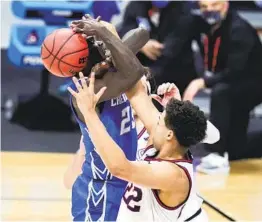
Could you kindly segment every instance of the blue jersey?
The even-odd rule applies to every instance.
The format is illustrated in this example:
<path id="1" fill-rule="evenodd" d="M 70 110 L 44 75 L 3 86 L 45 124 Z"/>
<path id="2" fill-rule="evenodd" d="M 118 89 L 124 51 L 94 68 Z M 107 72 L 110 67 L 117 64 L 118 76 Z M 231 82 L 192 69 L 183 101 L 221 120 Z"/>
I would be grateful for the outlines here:
<path id="1" fill-rule="evenodd" d="M 71 103 L 72 110 L 79 125 L 83 136 L 83 140 L 86 150 L 85 161 L 82 168 L 82 174 L 78 177 L 73 186 L 72 193 L 72 214 L 75 221 L 115 221 L 117 217 L 118 212 L 122 196 L 124 192 L 127 182 L 112 176 L 106 167 L 96 150 L 89 136 L 87 127 L 77 116 Z M 130 104 L 125 95 L 124 94 L 119 97 L 103 103 L 102 109 L 100 113 L 100 119 L 106 127 L 108 133 L 124 152 L 126 156 L 129 160 L 135 160 L 137 147 L 137 134 Z M 107 151 L 110 152 L 110 146 Z"/>

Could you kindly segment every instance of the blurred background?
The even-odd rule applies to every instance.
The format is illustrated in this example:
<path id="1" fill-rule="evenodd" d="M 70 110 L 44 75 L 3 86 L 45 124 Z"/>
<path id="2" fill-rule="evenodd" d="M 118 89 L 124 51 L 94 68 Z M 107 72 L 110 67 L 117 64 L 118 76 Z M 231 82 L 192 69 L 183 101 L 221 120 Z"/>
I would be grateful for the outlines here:
<path id="1" fill-rule="evenodd" d="M 262 203 L 262 83 L 262 1 L 231 1 L 228 15 L 213 34 L 206 32 L 206 24 L 217 16 L 205 17 L 205 11 L 218 11 L 223 16 L 223 9 L 216 5 L 201 8 L 198 1 L 148 1 L 144 2 L 116 1 L 38 1 L 1 1 L 1 160 L 1 198 L 2 202 L 1 215 L 3 221 L 17 220 L 32 221 L 40 220 L 51 221 L 71 221 L 70 191 L 63 187 L 63 176 L 79 146 L 80 132 L 71 114 L 66 89 L 70 80 L 53 76 L 44 69 L 40 56 L 40 47 L 46 35 L 58 28 L 67 27 L 70 22 L 80 18 L 87 13 L 95 16 L 101 15 L 103 20 L 113 23 L 121 36 L 131 29 L 141 26 L 150 30 L 150 41 L 137 55 L 142 64 L 149 67 L 153 76 L 150 80 L 153 91 L 163 82 L 174 82 L 179 88 L 182 95 L 186 95 L 188 89 L 197 91 L 192 101 L 201 108 L 221 132 L 221 142 L 211 146 L 201 144 L 191 148 L 195 157 L 196 177 L 199 187 L 199 192 L 205 201 L 204 207 L 207 211 L 211 221 L 262 221 L 261 207 Z M 205 89 L 197 84 L 197 79 L 202 79 L 207 87 Z M 206 23 L 201 20 L 206 19 Z"/>

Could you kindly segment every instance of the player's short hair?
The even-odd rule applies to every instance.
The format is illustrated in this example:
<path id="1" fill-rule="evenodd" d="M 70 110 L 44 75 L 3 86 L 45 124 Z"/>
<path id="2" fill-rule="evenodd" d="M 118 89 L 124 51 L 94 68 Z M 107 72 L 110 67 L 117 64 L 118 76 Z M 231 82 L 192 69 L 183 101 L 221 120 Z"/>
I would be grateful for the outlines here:
<path id="1" fill-rule="evenodd" d="M 199 109 L 199 107 L 195 105 L 188 101 L 180 101 L 173 98 L 167 103 L 166 109 L 165 123 L 167 127 L 173 131 L 179 144 L 184 147 L 188 147 L 196 144 L 200 142 L 205 138 L 207 126 L 207 120 L 204 114 L 204 112 Z"/>

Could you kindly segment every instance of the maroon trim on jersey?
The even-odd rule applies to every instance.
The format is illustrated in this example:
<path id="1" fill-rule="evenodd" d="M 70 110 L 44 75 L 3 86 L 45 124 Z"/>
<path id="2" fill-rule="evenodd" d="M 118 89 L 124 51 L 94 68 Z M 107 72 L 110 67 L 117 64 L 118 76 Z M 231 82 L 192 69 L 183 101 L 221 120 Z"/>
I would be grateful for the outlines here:
<path id="1" fill-rule="evenodd" d="M 152 148 L 154 148 L 154 146 L 153 145 L 149 145 L 149 146 L 145 148 L 143 154 L 148 150 Z M 151 157 L 146 157 L 145 160 L 148 158 L 149 158 Z"/>
<path id="2" fill-rule="evenodd" d="M 164 204 L 160 199 L 158 195 L 158 194 L 157 190 L 154 190 L 152 189 L 153 194 L 157 201 L 160 206 L 167 210 L 175 210 L 182 206 L 184 204 L 185 204 L 189 197 L 191 192 L 192 185 L 192 181 L 189 173 L 187 169 L 184 167 L 177 164 L 175 164 L 179 167 L 184 171 L 188 179 L 189 183 L 189 189 L 188 194 L 186 198 L 183 202 L 178 205 L 174 207 L 171 207 Z"/>
<path id="3" fill-rule="evenodd" d="M 173 160 L 175 161 L 172 161 L 176 163 L 179 162 L 184 162 L 192 164 L 193 160 L 193 158 L 189 150 L 186 154 L 184 159 Z"/>
<path id="4" fill-rule="evenodd" d="M 186 205 L 183 205 L 178 216 L 178 220 L 179 219 L 185 206 Z"/>
<path id="5" fill-rule="evenodd" d="M 186 154 L 184 159 L 168 160 L 163 159 L 159 158 L 154 158 L 146 157 L 145 160 L 148 161 L 165 161 L 174 163 L 183 162 L 184 162 L 192 164 L 193 159 L 191 154 L 188 150 L 187 154 Z"/>
<path id="6" fill-rule="evenodd" d="M 145 133 L 146 129 L 144 126 L 143 128 L 138 135 L 138 139 L 140 139 L 141 136 Z"/>

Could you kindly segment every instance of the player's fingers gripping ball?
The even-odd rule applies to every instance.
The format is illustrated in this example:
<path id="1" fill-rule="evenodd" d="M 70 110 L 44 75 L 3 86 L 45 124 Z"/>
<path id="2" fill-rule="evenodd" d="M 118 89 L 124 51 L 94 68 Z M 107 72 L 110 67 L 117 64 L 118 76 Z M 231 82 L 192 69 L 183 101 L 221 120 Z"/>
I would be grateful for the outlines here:
<path id="1" fill-rule="evenodd" d="M 47 36 L 42 44 L 41 51 L 41 57 L 44 65 L 47 70 L 54 75 L 61 77 L 70 77 L 81 71 L 87 65 L 89 53 L 88 44 L 85 38 L 82 37 L 81 34 L 75 33 L 72 29 L 66 28 L 61 28 L 63 29 L 58 29 L 53 32 Z"/>

